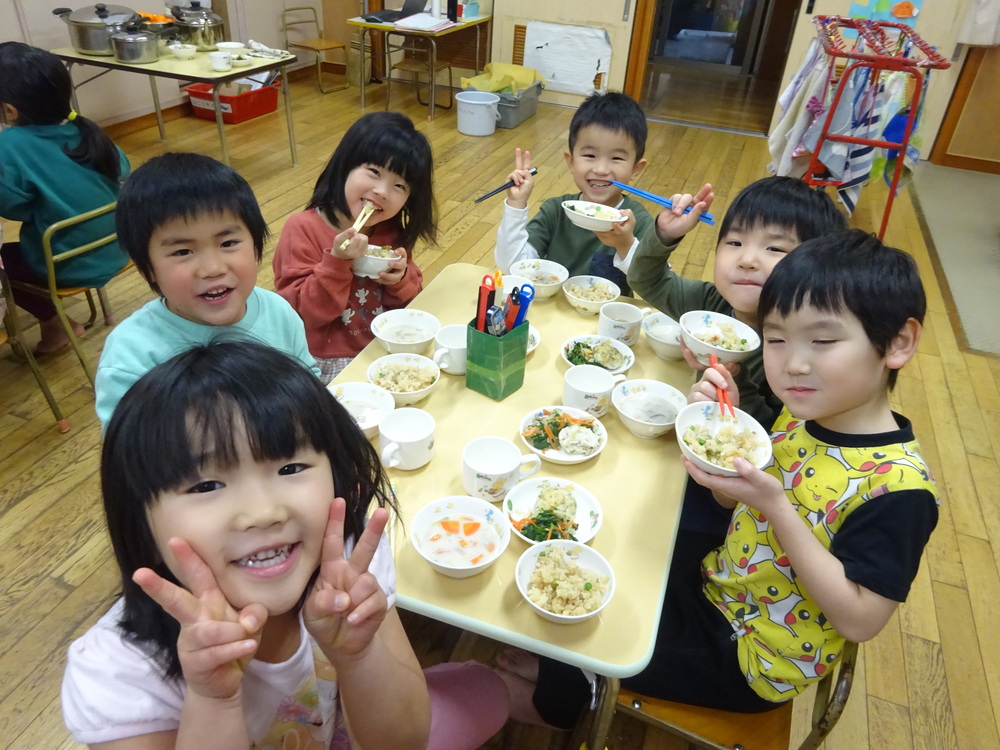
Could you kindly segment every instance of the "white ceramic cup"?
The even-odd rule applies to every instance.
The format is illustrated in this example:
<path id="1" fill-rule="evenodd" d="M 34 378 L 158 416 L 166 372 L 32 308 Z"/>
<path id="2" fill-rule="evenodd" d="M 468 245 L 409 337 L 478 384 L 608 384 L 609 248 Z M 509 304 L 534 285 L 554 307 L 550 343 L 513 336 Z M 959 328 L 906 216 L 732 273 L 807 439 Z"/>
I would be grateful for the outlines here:
<path id="1" fill-rule="evenodd" d="M 464 490 L 471 496 L 493 502 L 499 502 L 518 482 L 531 476 L 541 469 L 541 459 L 535 454 L 523 455 L 514 443 L 501 437 L 481 437 L 468 442 L 463 450 L 463 469 L 462 474 Z"/>
<path id="2" fill-rule="evenodd" d="M 641 324 L 644 317 L 653 311 L 649 308 L 639 308 L 626 302 L 611 302 L 606 304 L 600 309 L 598 327 L 598 334 L 616 339 L 630 346 L 638 341 Z"/>
<path id="3" fill-rule="evenodd" d="M 608 410 L 611 398 L 611 393 L 615 385 L 627 379 L 624 374 L 613 375 L 607 369 L 594 365 L 574 365 L 564 374 L 563 405 L 581 409 L 596 417 L 603 416 Z"/>
<path id="4" fill-rule="evenodd" d="M 399 408 L 385 415 L 379 423 L 381 459 L 386 467 L 404 470 L 413 470 L 426 465 L 434 456 L 434 444 L 435 420 L 428 412 L 415 408 Z"/>
<path id="5" fill-rule="evenodd" d="M 445 372 L 458 375 L 466 373 L 467 343 L 467 325 L 461 324 L 455 324 L 442 327 L 435 336 L 435 351 L 433 355 L 433 361 Z"/>
<path id="6" fill-rule="evenodd" d="M 209 56 L 212 68 L 217 71 L 229 71 L 232 67 L 232 56 L 230 52 L 222 51 L 214 51 L 209 53 Z"/>

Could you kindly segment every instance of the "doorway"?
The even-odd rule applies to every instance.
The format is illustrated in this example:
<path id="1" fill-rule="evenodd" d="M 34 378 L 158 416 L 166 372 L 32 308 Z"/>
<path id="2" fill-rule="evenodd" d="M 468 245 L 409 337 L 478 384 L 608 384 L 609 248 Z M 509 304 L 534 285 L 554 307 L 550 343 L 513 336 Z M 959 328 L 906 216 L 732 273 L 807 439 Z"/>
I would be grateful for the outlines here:
<path id="1" fill-rule="evenodd" d="M 648 36 L 648 49 L 637 98 L 651 119 L 681 122 L 766 135 L 770 124 L 800 0 L 651 0 L 654 4 L 642 33 Z M 644 45 L 633 45 L 633 51 L 641 50 Z M 629 70 L 638 73 L 637 65 Z"/>

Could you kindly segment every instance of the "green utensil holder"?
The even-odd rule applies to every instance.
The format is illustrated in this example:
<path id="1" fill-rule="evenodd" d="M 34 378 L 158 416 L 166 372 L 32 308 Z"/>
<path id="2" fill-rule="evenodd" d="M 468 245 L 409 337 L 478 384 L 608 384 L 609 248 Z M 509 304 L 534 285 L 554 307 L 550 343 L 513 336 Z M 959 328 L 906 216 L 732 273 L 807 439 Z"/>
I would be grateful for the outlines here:
<path id="1" fill-rule="evenodd" d="M 497 401 L 504 398 L 522 386 L 524 381 L 529 328 L 528 321 L 524 320 L 522 324 L 500 337 L 479 331 L 475 327 L 475 321 L 470 322 L 467 331 L 467 355 L 466 386 Z"/>

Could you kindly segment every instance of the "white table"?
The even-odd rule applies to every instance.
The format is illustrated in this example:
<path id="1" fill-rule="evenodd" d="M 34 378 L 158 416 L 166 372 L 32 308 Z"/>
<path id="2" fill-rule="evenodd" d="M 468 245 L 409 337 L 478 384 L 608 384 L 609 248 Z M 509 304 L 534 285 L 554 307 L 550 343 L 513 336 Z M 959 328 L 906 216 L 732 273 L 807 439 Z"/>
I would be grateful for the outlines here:
<path id="1" fill-rule="evenodd" d="M 487 571 L 469 578 L 454 579 L 435 572 L 416 552 L 405 532 L 393 534 L 400 607 L 606 676 L 621 677 L 637 674 L 648 664 L 655 639 L 686 476 L 673 431 L 653 441 L 636 438 L 629 433 L 612 409 L 601 420 L 609 432 L 608 446 L 595 458 L 570 467 L 545 461 L 538 475 L 569 478 L 590 490 L 601 502 L 605 523 L 590 544 L 611 562 L 618 585 L 613 599 L 600 615 L 575 625 L 561 625 L 541 618 L 524 602 L 514 583 L 514 564 L 528 545 L 513 535 L 507 550 Z M 525 385 L 499 403 L 466 387 L 464 377 L 445 373 L 427 398 L 414 406 L 430 412 L 436 420 L 435 457 L 423 468 L 413 471 L 390 470 L 405 523 L 422 506 L 440 497 L 465 494 L 461 481 L 462 449 L 474 436 L 493 435 L 510 439 L 527 453 L 517 433 L 522 416 L 537 407 L 561 403 L 562 380 L 566 367 L 560 355 L 561 344 L 571 336 L 597 332 L 597 317 L 577 313 L 561 294 L 548 300 L 535 300 L 529 311 L 530 322 L 541 332 L 541 345 L 528 356 Z M 443 325 L 467 322 L 473 317 L 479 281 L 493 269 L 462 263 L 446 267 L 409 306 L 433 313 Z M 655 355 L 642 336 L 633 349 L 637 359 L 628 376 L 663 380 L 686 392 L 694 376 L 684 362 L 667 362 Z M 333 382 L 366 381 L 367 365 L 386 352 L 374 340 Z"/>

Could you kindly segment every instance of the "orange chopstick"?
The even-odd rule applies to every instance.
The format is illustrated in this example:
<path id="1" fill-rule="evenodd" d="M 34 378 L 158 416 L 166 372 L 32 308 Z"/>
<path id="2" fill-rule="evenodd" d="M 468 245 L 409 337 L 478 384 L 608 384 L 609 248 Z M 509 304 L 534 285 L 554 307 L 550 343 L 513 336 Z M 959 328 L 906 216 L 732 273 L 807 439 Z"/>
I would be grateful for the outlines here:
<path id="1" fill-rule="evenodd" d="M 731 416 L 736 417 L 735 410 L 725 388 L 717 387 L 717 398 L 720 405 L 720 412 L 725 415 L 727 405 Z M 710 355 L 710 366 L 715 367 L 718 362 L 716 354 L 712 353 Z"/>

